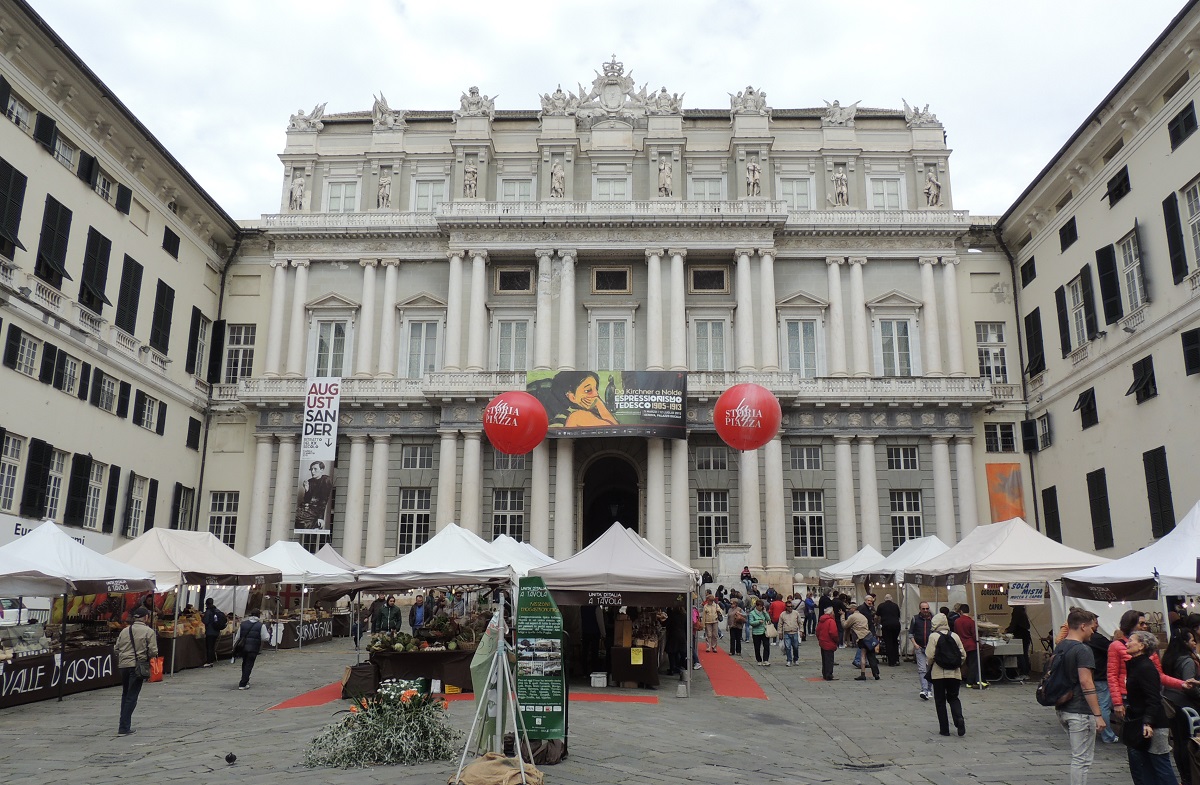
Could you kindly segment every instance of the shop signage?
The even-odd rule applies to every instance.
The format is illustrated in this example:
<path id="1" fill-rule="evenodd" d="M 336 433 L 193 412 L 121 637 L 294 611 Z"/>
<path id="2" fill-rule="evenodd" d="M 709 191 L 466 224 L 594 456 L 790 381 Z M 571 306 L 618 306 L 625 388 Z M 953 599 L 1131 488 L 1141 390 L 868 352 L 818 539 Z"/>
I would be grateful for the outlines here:
<path id="1" fill-rule="evenodd" d="M 518 707 L 530 739 L 550 739 L 565 738 L 565 710 L 566 694 L 562 615 L 541 578 L 521 578 L 519 582 L 516 623 L 517 663 L 516 691 Z"/>
<path id="2" fill-rule="evenodd" d="M 1008 605 L 1039 605 L 1045 602 L 1045 583 L 1038 581 L 1033 582 L 1013 582 L 1008 584 Z"/>
<path id="3" fill-rule="evenodd" d="M 41 525 L 41 521 L 32 521 L 7 514 L 0 514 L 0 546 L 6 545 L 22 537 Z M 107 554 L 112 548 L 112 535 L 73 526 L 62 526 L 63 531 L 80 543 L 101 554 Z"/>
<path id="4" fill-rule="evenodd" d="M 71 694 L 119 684 L 122 678 L 116 664 L 116 656 L 112 647 L 91 647 L 88 648 L 0 662 L 0 708 L 24 704 L 56 697 L 59 693 L 60 685 L 64 694 Z"/>
<path id="5" fill-rule="evenodd" d="M 299 638 L 303 641 L 318 641 L 331 639 L 333 635 L 333 623 L 332 619 L 310 622 L 306 622 L 300 625 L 299 630 Z"/>
<path id="6" fill-rule="evenodd" d="M 338 423 L 340 404 L 340 377 L 316 377 L 307 380 L 300 447 L 299 478 L 294 526 L 294 534 L 330 536 L 330 516 L 334 484 Z"/>
<path id="7" fill-rule="evenodd" d="M 536 371 L 527 374 L 527 391 L 539 400 L 547 412 L 550 438 L 569 438 L 619 436 L 635 436 L 686 439 L 686 373 L 671 371 L 607 371 Z"/>

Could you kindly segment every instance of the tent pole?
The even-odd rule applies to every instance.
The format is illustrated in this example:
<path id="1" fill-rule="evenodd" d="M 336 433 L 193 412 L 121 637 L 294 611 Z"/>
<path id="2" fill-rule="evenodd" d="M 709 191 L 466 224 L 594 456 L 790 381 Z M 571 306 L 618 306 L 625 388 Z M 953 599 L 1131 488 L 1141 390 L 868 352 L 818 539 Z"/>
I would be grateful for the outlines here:
<path id="1" fill-rule="evenodd" d="M 58 700 L 60 703 L 63 699 L 65 688 L 65 677 L 66 655 L 65 641 L 67 625 L 68 594 L 64 593 L 63 598 L 63 604 L 62 623 L 60 627 L 60 655 L 59 688 Z M 20 617 L 20 609 L 18 606 L 18 622 Z"/>
<path id="2" fill-rule="evenodd" d="M 356 665 L 361 664 L 361 650 L 359 644 L 359 639 L 362 635 L 361 602 L 361 591 L 354 594 L 356 609 L 351 627 L 352 633 L 357 629 L 358 635 L 354 641 L 356 656 Z"/>
<path id="3" fill-rule="evenodd" d="M 180 603 L 183 577 L 181 573 L 180 581 L 177 585 L 176 590 L 176 595 L 173 636 L 172 641 L 172 663 L 171 674 L 174 675 L 176 667 L 176 651 L 179 628 L 179 621 Z"/>
<path id="4" fill-rule="evenodd" d="M 1166 637 L 1169 643 L 1170 635 L 1169 607 L 1168 604 L 1167 597 L 1161 589 L 1161 583 L 1160 585 L 1159 594 L 1163 608 L 1163 618 L 1164 630 Z"/>
<path id="5" fill-rule="evenodd" d="M 304 623 L 305 595 L 306 584 L 302 581 L 301 584 L 301 592 L 300 615 L 298 622 L 297 630 L 298 644 L 297 648 L 302 649 L 302 630 Z"/>
<path id="6" fill-rule="evenodd" d="M 976 648 L 977 682 L 980 686 L 981 692 L 983 683 L 982 674 L 982 661 L 979 630 L 978 626 L 979 606 L 975 601 L 977 596 L 977 588 L 973 580 L 970 584 L 970 604 L 974 606 L 975 614 L 974 622 L 976 627 L 975 635 L 976 641 Z"/>

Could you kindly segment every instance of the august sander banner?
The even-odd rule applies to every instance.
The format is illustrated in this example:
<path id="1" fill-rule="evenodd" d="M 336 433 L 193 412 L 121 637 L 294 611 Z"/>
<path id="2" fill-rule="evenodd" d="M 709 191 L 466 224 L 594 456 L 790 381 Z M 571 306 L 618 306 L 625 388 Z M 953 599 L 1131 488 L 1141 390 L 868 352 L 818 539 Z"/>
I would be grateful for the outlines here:
<path id="1" fill-rule="evenodd" d="M 550 438 L 567 438 L 618 436 L 635 436 L 686 439 L 686 372 L 672 371 L 535 371 L 527 374 L 527 391 L 539 399 L 547 411 Z"/>
<path id="2" fill-rule="evenodd" d="M 319 377 L 307 379 L 299 462 L 299 485 L 294 526 L 295 534 L 330 536 L 330 515 L 334 482 L 341 379 L 337 377 Z"/>

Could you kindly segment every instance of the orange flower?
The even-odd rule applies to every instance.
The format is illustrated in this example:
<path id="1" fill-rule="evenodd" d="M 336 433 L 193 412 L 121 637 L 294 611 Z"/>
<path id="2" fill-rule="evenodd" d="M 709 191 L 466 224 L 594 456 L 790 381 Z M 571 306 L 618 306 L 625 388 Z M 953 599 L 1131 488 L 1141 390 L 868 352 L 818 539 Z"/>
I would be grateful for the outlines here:
<path id="1" fill-rule="evenodd" d="M 444 710 L 448 710 L 448 700 L 443 700 L 442 703 L 442 707 Z"/>
<path id="2" fill-rule="evenodd" d="M 357 705 L 353 705 L 352 707 L 351 705 L 350 712 L 353 713 L 357 713 L 359 709 Z"/>
<path id="3" fill-rule="evenodd" d="M 411 690 L 405 690 L 401 695 L 401 702 L 407 703 L 409 699 L 419 694 L 417 690 L 409 689 Z"/>

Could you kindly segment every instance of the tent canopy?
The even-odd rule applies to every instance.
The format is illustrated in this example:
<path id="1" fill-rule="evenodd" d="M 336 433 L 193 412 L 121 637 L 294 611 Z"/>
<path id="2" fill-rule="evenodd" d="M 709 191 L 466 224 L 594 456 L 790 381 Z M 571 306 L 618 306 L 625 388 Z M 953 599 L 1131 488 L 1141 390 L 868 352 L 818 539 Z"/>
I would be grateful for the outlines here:
<path id="1" fill-rule="evenodd" d="M 182 582 L 212 585 L 256 585 L 279 582 L 283 571 L 256 562 L 234 551 L 209 532 L 184 531 L 152 528 L 134 540 L 110 552 L 109 557 L 152 573 L 161 592 Z"/>
<path id="2" fill-rule="evenodd" d="M 854 573 L 854 582 L 876 584 L 905 582 L 905 569 L 928 560 L 947 551 L 949 547 L 934 535 L 906 541 L 884 559 L 868 569 Z"/>
<path id="3" fill-rule="evenodd" d="M 699 572 L 680 564 L 659 551 L 636 533 L 616 522 L 596 540 L 577 554 L 567 559 L 529 570 L 530 577 L 541 577 L 558 603 L 576 605 L 687 605 L 691 591 L 698 586 Z"/>
<path id="4" fill-rule="evenodd" d="M 1074 549 L 1055 541 L 1036 531 L 1020 518 L 976 527 L 957 544 L 941 554 L 905 570 L 906 580 L 924 585 L 942 586 L 989 582 L 1005 583 L 1015 581 L 1056 581 L 1067 572 L 1108 562 L 1105 558 Z"/>
<path id="5" fill-rule="evenodd" d="M 316 585 L 351 583 L 355 580 L 351 571 L 330 564 L 311 553 L 298 543 L 291 541 L 279 541 L 251 558 L 256 562 L 279 569 L 282 573 L 282 582 Z"/>
<path id="6" fill-rule="evenodd" d="M 872 545 L 867 545 L 847 559 L 819 570 L 818 577 L 822 586 L 830 586 L 836 583 L 847 583 L 852 582 L 856 573 L 869 570 L 885 558 Z"/>
<path id="7" fill-rule="evenodd" d="M 504 534 L 500 534 L 490 543 L 489 547 L 497 559 L 511 566 L 518 576 L 524 576 L 531 569 L 553 563 L 554 560 L 534 548 L 516 540 Z"/>
<path id="8" fill-rule="evenodd" d="M 54 596 L 74 592 L 74 583 L 66 578 L 58 577 L 39 569 L 38 566 L 14 554 L 5 553 L 0 548 L 0 596 Z"/>
<path id="9" fill-rule="evenodd" d="M 44 594 L 59 594 L 72 591 L 77 594 L 92 594 L 104 592 L 129 592 L 150 591 L 154 590 L 154 577 L 147 571 L 101 554 L 76 541 L 55 523 L 48 520 L 22 537 L 0 548 L 0 588 L 8 584 L 2 579 L 15 566 L 19 572 L 21 564 L 31 565 L 34 570 L 57 581 L 57 588 Z M 30 591 L 17 593 L 36 595 L 43 592 Z M 43 588 L 52 588 L 48 582 Z"/>
<path id="10" fill-rule="evenodd" d="M 1063 594 L 1067 596 L 1105 601 L 1118 601 L 1156 599 L 1161 595 L 1200 595 L 1200 585 L 1197 581 L 1197 560 L 1200 555 L 1200 503 L 1196 504 L 1179 522 L 1173 530 L 1148 546 L 1123 558 L 1093 567 L 1065 574 L 1062 581 Z"/>
<path id="11" fill-rule="evenodd" d="M 514 572 L 512 567 L 500 561 L 493 553 L 488 543 L 473 533 L 451 523 L 418 548 L 394 560 L 359 573 L 358 577 L 363 589 L 411 588 L 512 582 Z"/>
<path id="12" fill-rule="evenodd" d="M 348 560 L 343 556 L 328 543 L 326 543 L 316 552 L 316 557 L 329 564 L 341 568 L 350 572 L 356 572 L 365 568 L 362 565 L 354 563 Z"/>

